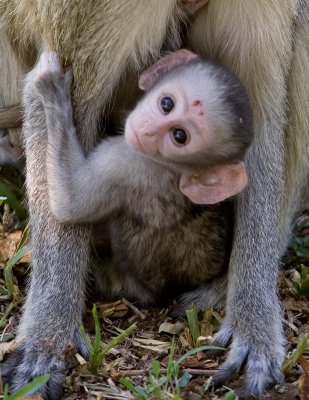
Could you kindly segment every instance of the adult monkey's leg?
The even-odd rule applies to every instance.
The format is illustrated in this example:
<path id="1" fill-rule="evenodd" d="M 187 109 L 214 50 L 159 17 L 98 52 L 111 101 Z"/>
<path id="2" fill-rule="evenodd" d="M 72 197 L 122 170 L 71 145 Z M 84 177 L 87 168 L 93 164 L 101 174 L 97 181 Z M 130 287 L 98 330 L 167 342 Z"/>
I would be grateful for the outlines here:
<path id="1" fill-rule="evenodd" d="M 31 81 L 26 84 L 23 97 L 25 108 L 23 135 L 27 161 L 27 188 L 32 242 L 33 244 L 31 281 L 24 312 L 19 328 L 19 336 L 24 338 L 16 353 L 12 355 L 3 370 L 4 380 L 11 384 L 10 389 L 19 388 L 39 375 L 50 372 L 51 377 L 47 386 L 44 390 L 53 399 L 59 398 L 64 367 L 63 350 L 67 344 L 74 343 L 79 350 L 86 356 L 87 351 L 82 342 L 79 331 L 84 303 L 84 296 L 85 276 L 89 259 L 89 248 L 90 228 L 86 226 L 76 226 L 60 225 L 50 213 L 47 193 L 46 170 L 45 160 L 47 136 L 44 111 Z"/>
<path id="2" fill-rule="evenodd" d="M 226 317 L 216 338 L 218 344 L 225 345 L 232 339 L 231 348 L 226 361 L 220 368 L 214 379 L 214 383 L 220 383 L 232 377 L 244 364 L 247 372 L 244 394 L 259 396 L 267 384 L 282 379 L 281 366 L 284 355 L 284 343 L 280 307 L 277 294 L 277 279 L 279 260 L 287 231 L 281 229 L 281 212 L 284 196 L 285 131 L 286 125 L 286 83 L 292 55 L 292 36 L 294 13 L 297 2 L 292 0 L 267 2 L 257 1 L 244 2 L 240 0 L 211 1 L 206 8 L 197 17 L 189 34 L 192 47 L 205 55 L 209 55 L 233 70 L 245 84 L 251 96 L 255 121 L 255 140 L 248 154 L 249 184 L 247 190 L 238 196 L 235 234 L 229 269 Z"/>

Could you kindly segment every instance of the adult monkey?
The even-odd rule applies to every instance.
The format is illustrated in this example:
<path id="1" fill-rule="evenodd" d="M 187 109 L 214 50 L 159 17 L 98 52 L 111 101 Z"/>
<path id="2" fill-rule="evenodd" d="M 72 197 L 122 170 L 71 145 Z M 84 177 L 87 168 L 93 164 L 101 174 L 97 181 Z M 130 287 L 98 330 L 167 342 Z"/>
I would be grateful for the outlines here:
<path id="1" fill-rule="evenodd" d="M 308 2 L 304 0 L 274 0 L 270 2 L 231 0 L 211 0 L 199 12 L 187 34 L 188 47 L 204 56 L 212 57 L 234 71 L 245 84 L 251 96 L 255 114 L 256 139 L 248 157 L 249 174 L 252 178 L 248 190 L 241 196 L 237 205 L 237 219 L 234 248 L 231 259 L 227 303 L 227 314 L 217 338 L 219 343 L 224 344 L 232 337 L 232 347 L 227 360 L 216 377 L 217 382 L 227 379 L 241 368 L 246 360 L 247 378 L 244 391 L 245 395 L 259 395 L 267 384 L 281 378 L 280 366 L 284 353 L 280 309 L 276 292 L 278 260 L 287 238 L 289 221 L 292 214 L 292 205 L 297 203 L 301 188 L 308 176 L 309 141 L 308 136 L 308 99 L 306 89 L 309 80 L 308 65 Z M 75 78 L 74 97 L 77 127 L 86 151 L 96 142 L 96 125 L 101 114 L 114 94 L 125 67 L 133 70 L 143 66 L 151 56 L 156 56 L 168 33 L 169 42 L 177 45 L 177 29 L 182 8 L 182 1 L 94 0 L 67 1 L 63 2 L 26 0 L 0 0 L 0 9 L 3 26 L 9 41 L 18 53 L 17 61 L 31 65 L 31 58 L 27 50 L 30 41 L 38 53 L 47 46 L 57 52 L 65 62 L 72 64 Z M 3 375 L 12 379 L 12 387 L 19 387 L 41 373 L 50 372 L 51 378 L 44 393 L 53 399 L 59 398 L 59 389 L 64 365 L 61 357 L 64 346 L 71 341 L 82 347 L 78 332 L 84 300 L 82 296 L 89 255 L 88 242 L 91 231 L 84 227 L 59 225 L 51 216 L 48 208 L 44 167 L 44 149 L 39 137 L 33 137 L 26 120 L 24 131 L 28 168 L 27 177 L 34 249 L 31 284 L 19 335 L 27 337 L 10 362 L 12 369 Z M 290 124 L 287 140 L 284 134 L 287 115 L 286 104 L 288 80 L 289 82 Z M 288 172 L 294 171 L 294 180 L 284 176 L 284 164 Z M 292 182 L 285 192 L 285 181 Z M 291 56 L 294 45 L 295 57 Z"/>

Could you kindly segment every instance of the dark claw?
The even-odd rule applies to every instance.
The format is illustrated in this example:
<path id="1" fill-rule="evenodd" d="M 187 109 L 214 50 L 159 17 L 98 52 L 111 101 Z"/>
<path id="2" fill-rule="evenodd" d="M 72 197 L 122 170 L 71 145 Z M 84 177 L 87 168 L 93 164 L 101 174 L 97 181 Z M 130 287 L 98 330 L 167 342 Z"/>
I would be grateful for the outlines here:
<path id="1" fill-rule="evenodd" d="M 89 359 L 90 351 L 88 347 L 85 343 L 81 334 L 79 330 L 76 330 L 74 336 L 74 344 L 76 348 L 77 351 L 81 354 L 83 358 L 88 359 Z"/>
<path id="2" fill-rule="evenodd" d="M 23 342 L 8 358 L 1 366 L 1 374 L 4 384 L 8 384 L 11 392 L 16 391 L 34 379 L 45 374 L 50 374 L 50 378 L 46 384 L 38 390 L 44 399 L 53 400 L 59 400 L 62 395 L 62 386 L 64 378 L 64 373 L 66 365 L 64 358 L 64 353 L 58 358 L 52 349 L 48 348 L 44 351 L 39 351 L 37 345 L 35 349 L 32 343 Z M 83 341 L 80 331 L 76 330 L 74 337 L 74 344 L 83 357 L 87 358 L 89 354 L 89 350 Z"/>
<path id="3" fill-rule="evenodd" d="M 21 347 L 14 351 L 14 353 L 10 354 L 5 362 L 1 363 L 0 368 L 1 375 L 3 383 L 6 384 L 11 385 L 13 380 L 14 379 L 17 367 L 21 362 L 23 357 L 23 351 Z"/>

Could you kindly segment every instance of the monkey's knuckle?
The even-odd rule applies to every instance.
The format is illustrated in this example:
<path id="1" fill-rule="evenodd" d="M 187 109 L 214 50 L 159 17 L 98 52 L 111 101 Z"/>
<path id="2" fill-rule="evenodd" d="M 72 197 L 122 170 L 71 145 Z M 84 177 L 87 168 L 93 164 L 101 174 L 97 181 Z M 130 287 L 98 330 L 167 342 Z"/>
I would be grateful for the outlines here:
<path id="1" fill-rule="evenodd" d="M 63 80 L 64 76 L 64 73 L 59 63 L 52 60 L 49 62 L 40 62 L 39 67 L 36 72 L 34 78 L 35 81 L 39 81 L 47 84 L 51 84 L 52 82 L 56 82 L 60 80 Z"/>
<path id="2" fill-rule="evenodd" d="M 10 388 L 12 392 L 13 392 L 21 388 L 26 384 L 35 379 L 45 374 L 49 374 L 50 377 L 47 383 L 39 388 L 36 392 L 41 394 L 44 399 L 55 400 L 61 398 L 62 389 L 62 385 L 64 377 L 63 368 L 59 369 L 55 364 L 46 362 L 45 364 L 39 363 L 32 365 L 25 361 L 20 366 L 17 370 L 17 372 Z"/>
<path id="3" fill-rule="evenodd" d="M 251 329 L 250 330 L 237 328 L 227 320 L 225 320 L 221 329 L 215 338 L 215 344 L 226 344 L 227 338 L 232 337 L 231 349 L 228 354 L 227 360 L 221 365 L 213 380 L 214 386 L 219 386 L 233 378 L 244 366 L 246 371 L 246 380 L 241 392 L 241 398 L 252 398 L 252 396 L 257 398 L 262 395 L 266 388 L 272 384 L 282 382 L 283 378 L 281 367 L 284 357 L 284 341 L 279 339 L 277 343 L 273 343 L 271 332 L 266 335 L 260 334 L 259 330 Z"/>
<path id="4" fill-rule="evenodd" d="M 221 328 L 220 329 L 215 335 L 214 339 L 214 343 L 219 346 L 226 346 L 230 340 L 233 334 L 235 328 L 234 327 L 232 324 L 226 323 L 224 321 Z"/>
<path id="5" fill-rule="evenodd" d="M 42 87 L 48 88 L 53 80 L 53 76 L 51 72 L 47 71 L 45 71 L 37 74 L 34 78 L 33 82 L 36 87 Z"/>
<path id="6" fill-rule="evenodd" d="M 43 52 L 40 57 L 39 64 L 42 69 L 46 69 L 50 70 L 57 69 L 55 70 L 61 69 L 61 67 L 57 54 L 54 52 Z"/>
<path id="7" fill-rule="evenodd" d="M 255 364 L 250 367 L 247 366 L 246 375 L 246 380 L 244 385 L 241 390 L 241 398 L 248 399 L 253 397 L 258 398 L 263 395 L 263 394 L 268 387 L 277 383 L 282 383 L 284 376 L 280 367 L 274 368 L 273 364 L 268 362 L 264 359 L 259 361 L 255 360 Z"/>
<path id="8" fill-rule="evenodd" d="M 1 363 L 0 368 L 1 376 L 4 383 L 10 384 L 15 375 L 15 372 L 17 367 L 20 363 L 22 359 L 24 351 L 23 350 L 22 346 L 19 346 L 14 352 L 9 355 L 8 359 Z"/>
<path id="9" fill-rule="evenodd" d="M 269 386 L 283 381 L 283 375 L 281 367 L 283 359 L 283 351 L 274 351 L 270 348 L 267 350 L 264 346 L 264 352 L 259 345 L 248 354 L 246 369 L 246 379 L 245 384 L 242 390 L 243 396 L 245 398 L 249 398 L 252 396 L 258 397 L 262 395 Z"/>
<path id="10" fill-rule="evenodd" d="M 234 365 L 230 363 L 224 363 L 218 370 L 218 372 L 213 376 L 212 383 L 215 388 L 222 386 L 225 382 L 229 381 L 236 373 L 238 368 Z"/>
<path id="11" fill-rule="evenodd" d="M 50 354 L 51 353 L 45 354 L 41 351 L 37 351 L 37 349 L 32 349 L 31 345 L 27 344 L 30 346 L 22 345 L 17 348 L 1 366 L 1 375 L 3 382 L 9 385 L 9 389 L 11 392 L 15 392 L 34 379 L 45 374 L 50 374 L 49 381 L 44 385 L 40 387 L 37 391 L 45 399 L 55 400 L 61 398 L 62 384 L 64 377 L 65 364 L 64 361 Z"/>

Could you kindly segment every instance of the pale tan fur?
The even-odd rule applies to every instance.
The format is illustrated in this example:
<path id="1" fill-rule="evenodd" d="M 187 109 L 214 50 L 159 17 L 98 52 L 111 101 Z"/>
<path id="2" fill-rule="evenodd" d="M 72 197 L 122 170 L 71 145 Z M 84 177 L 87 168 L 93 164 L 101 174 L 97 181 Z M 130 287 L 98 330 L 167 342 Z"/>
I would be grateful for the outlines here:
<path id="1" fill-rule="evenodd" d="M 308 80 L 309 74 L 309 5 L 308 1 L 302 1 L 299 10 L 297 18 L 294 42 L 294 56 L 292 62 L 290 73 L 288 91 L 288 102 L 290 110 L 286 140 L 286 146 L 288 150 L 286 154 L 286 194 L 284 206 L 282 212 L 282 220 L 283 228 L 290 223 L 289 219 L 297 209 L 299 203 L 294 199 L 299 199 L 303 194 L 304 185 L 307 192 L 309 188 L 308 170 L 309 172 L 309 84 Z M 307 12 L 304 15 L 304 8 Z"/>
<path id="2" fill-rule="evenodd" d="M 73 99 L 78 126 L 83 136 L 97 120 L 102 111 L 102 107 L 106 106 L 128 64 L 138 71 L 143 66 L 150 63 L 158 55 L 168 28 L 171 35 L 178 41 L 178 24 L 181 14 L 176 8 L 177 0 L 162 1 L 152 0 L 119 0 L 115 1 L 105 0 L 92 1 L 90 7 L 88 0 L 74 1 L 64 1 L 60 9 L 58 2 L 52 1 L 44 1 L 22 0 L 16 3 L 9 0 L 2 0 L 1 4 L 5 9 L 4 14 L 5 24 L 11 38 L 22 42 L 19 47 L 26 44 L 27 38 L 31 38 L 39 51 L 43 49 L 52 50 L 59 54 L 65 64 L 72 64 L 74 77 Z M 113 25 L 111 21 L 118 21 Z M 145 21 L 146 26 L 141 21 Z"/>

